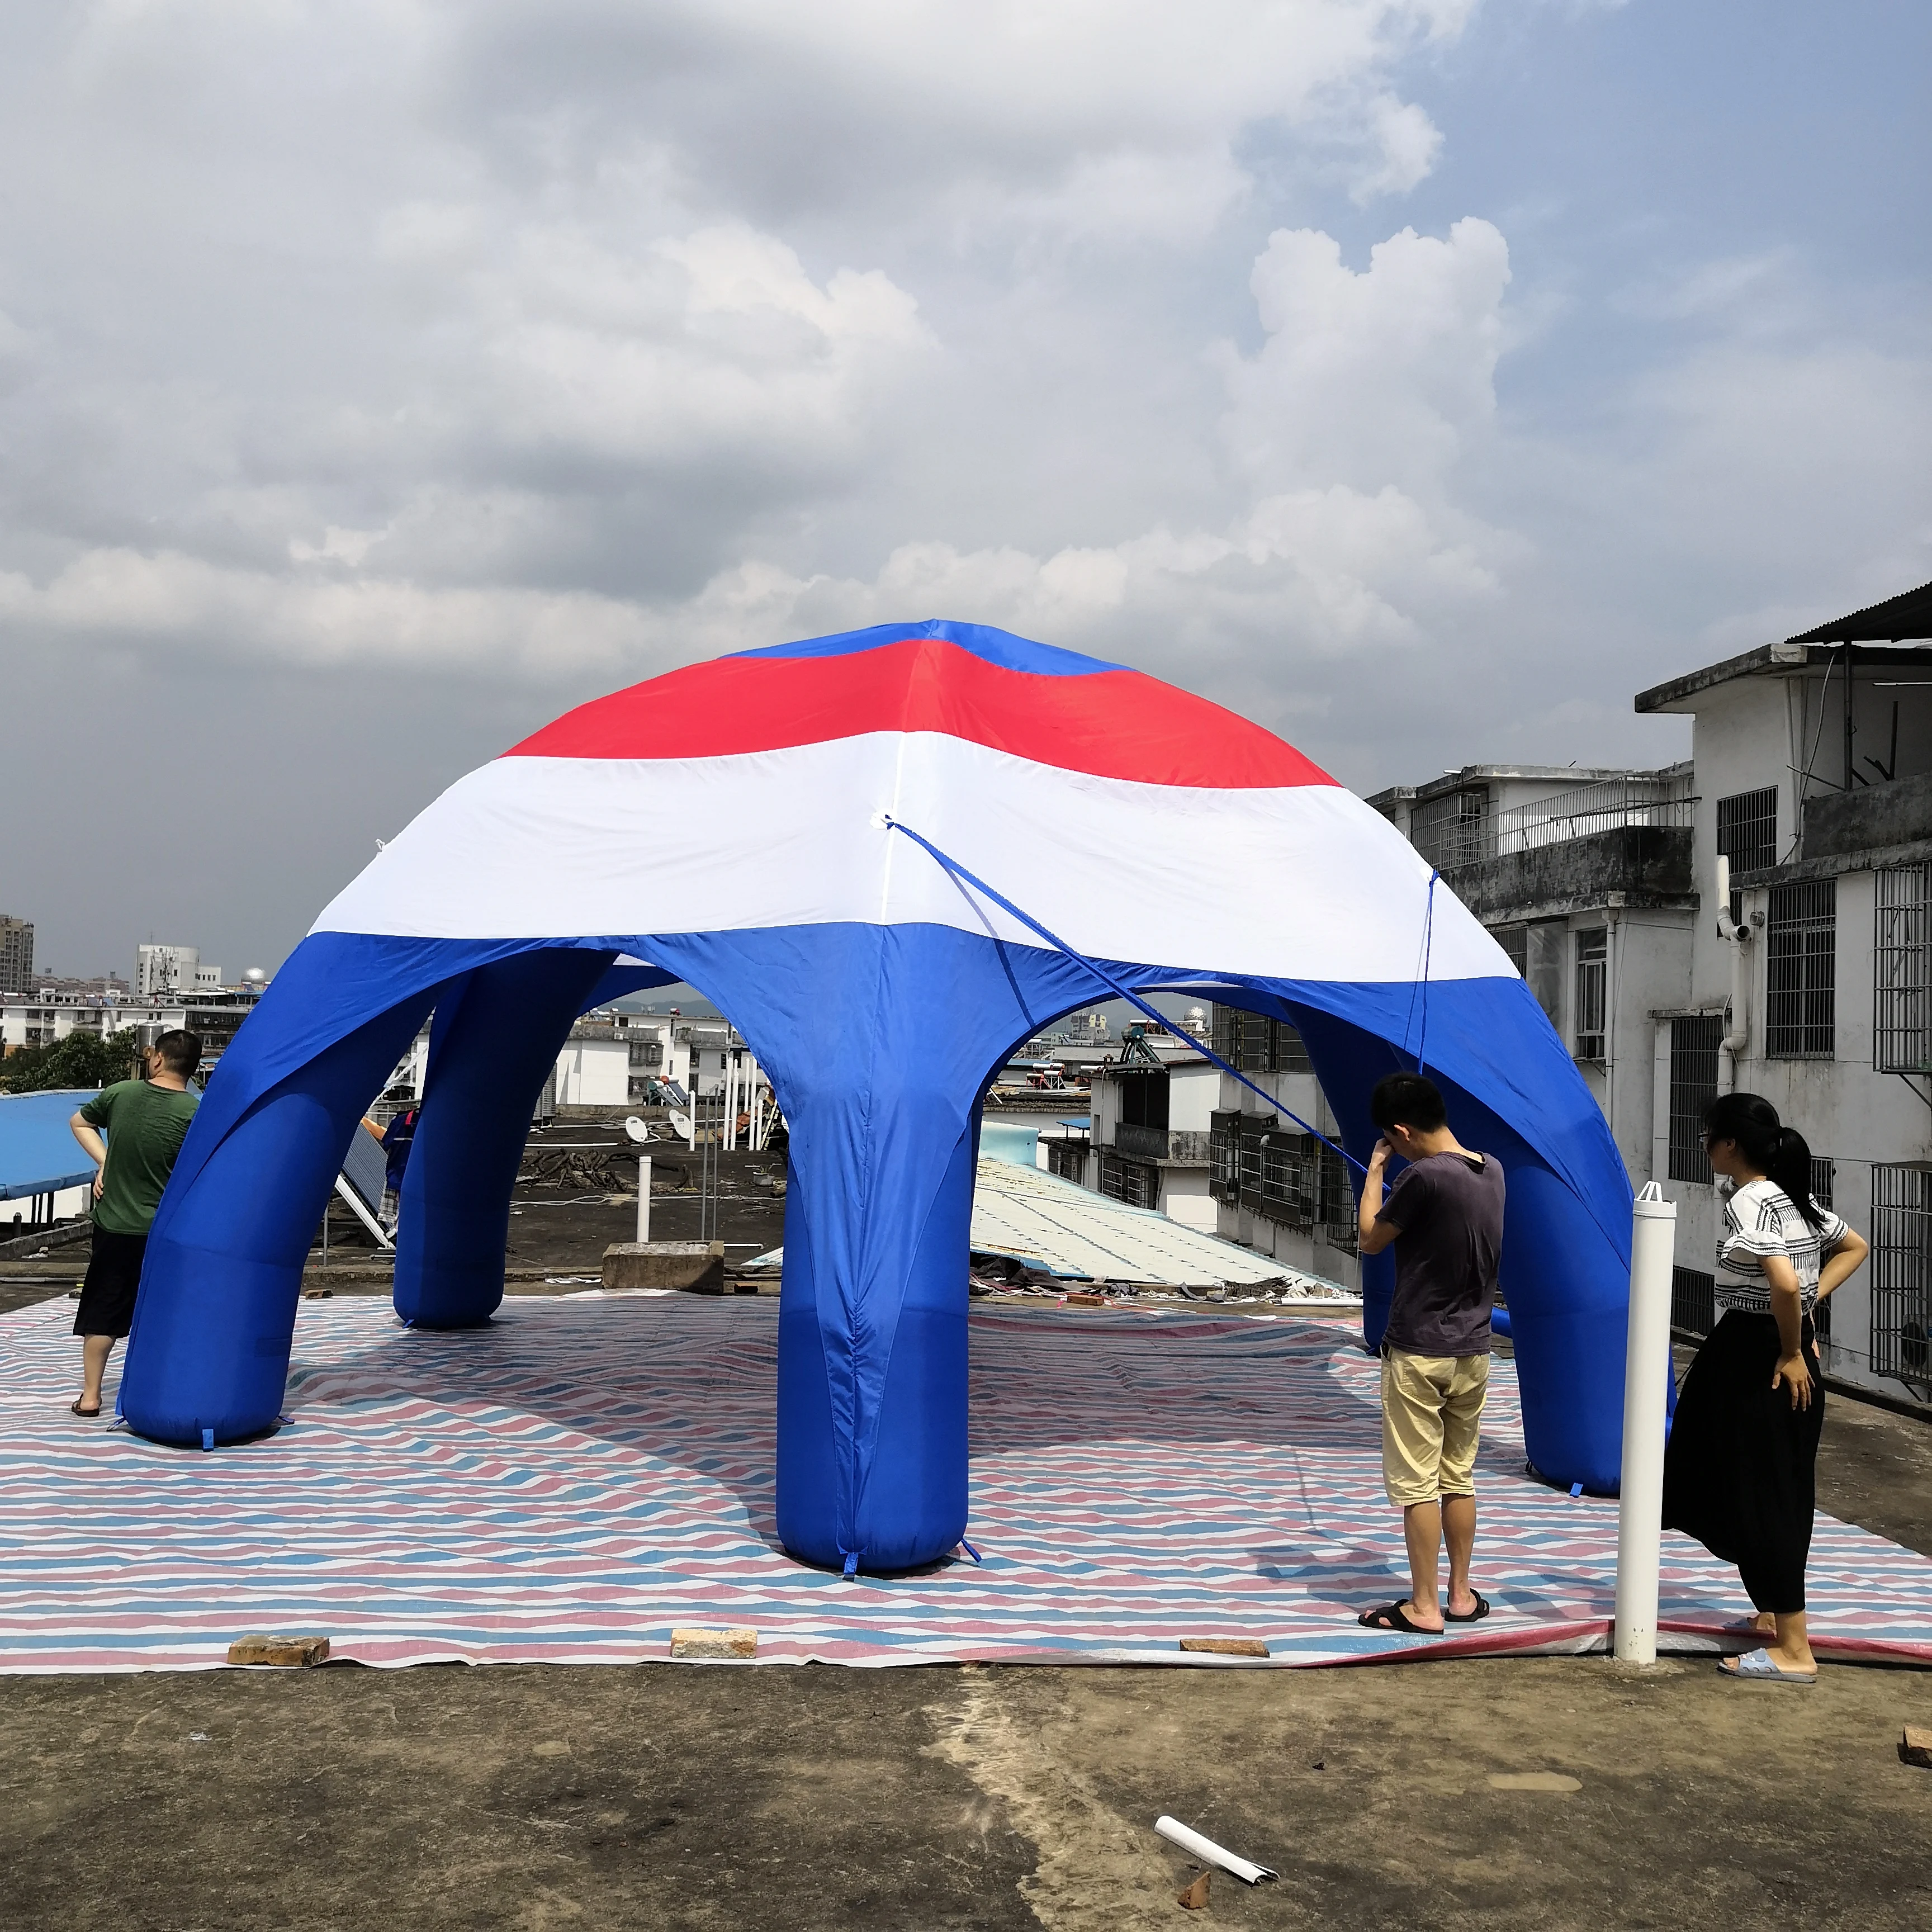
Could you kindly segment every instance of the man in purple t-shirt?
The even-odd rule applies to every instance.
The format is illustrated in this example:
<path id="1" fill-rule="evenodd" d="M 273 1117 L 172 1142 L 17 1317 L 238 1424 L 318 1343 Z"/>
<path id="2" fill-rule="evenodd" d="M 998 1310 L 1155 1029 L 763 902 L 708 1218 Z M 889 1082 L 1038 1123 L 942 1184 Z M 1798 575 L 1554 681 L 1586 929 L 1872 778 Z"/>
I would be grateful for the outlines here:
<path id="1" fill-rule="evenodd" d="M 1371 1095 L 1370 1115 L 1383 1136 L 1372 1152 L 1358 1206 L 1359 1253 L 1366 1258 L 1395 1244 L 1396 1287 L 1382 1350 L 1384 1490 L 1402 1511 L 1412 1588 L 1408 1598 L 1364 1612 L 1358 1620 L 1366 1628 L 1414 1634 L 1440 1634 L 1446 1621 L 1470 1623 L 1489 1614 L 1490 1605 L 1469 1583 L 1476 1520 L 1473 1474 L 1486 1383 L 1505 1196 L 1504 1173 L 1493 1156 L 1465 1149 L 1449 1130 L 1441 1092 L 1422 1074 L 1401 1072 L 1383 1078 Z M 1450 1572 L 1446 1604 L 1438 1594 L 1438 1552 L 1446 1540 Z M 1394 1156 L 1409 1163 L 1384 1200 L 1384 1170 Z"/>

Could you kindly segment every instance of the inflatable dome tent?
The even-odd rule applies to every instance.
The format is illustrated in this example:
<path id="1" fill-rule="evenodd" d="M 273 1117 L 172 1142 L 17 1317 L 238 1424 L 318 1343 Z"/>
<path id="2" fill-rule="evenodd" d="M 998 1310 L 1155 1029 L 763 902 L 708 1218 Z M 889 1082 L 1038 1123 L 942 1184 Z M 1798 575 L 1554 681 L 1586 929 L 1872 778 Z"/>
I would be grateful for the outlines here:
<path id="1" fill-rule="evenodd" d="M 1143 674 L 980 626 L 928 621 L 758 650 L 679 670 L 575 710 L 454 785 L 412 821 L 328 907 L 272 984 L 214 1074 L 153 1228 L 120 1400 L 129 1425 L 150 1438 L 208 1448 L 270 1427 L 280 1409 L 304 1256 L 359 1114 L 427 1016 L 433 1016 L 425 1090 L 402 1204 L 394 1298 L 405 1322 L 443 1329 L 486 1324 L 500 1300 L 510 1196 L 538 1090 L 576 1018 L 624 992 L 685 980 L 728 1013 L 769 1072 L 790 1129 L 777 1394 L 777 1532 L 794 1556 L 850 1572 L 917 1566 L 952 1549 L 968 1525 L 968 1246 L 980 1100 L 1011 1050 L 1057 1017 L 1121 987 L 1177 989 L 1293 1022 L 1358 1161 L 1375 1142 L 1366 1101 L 1378 1077 L 1425 1059 L 1462 1138 L 1505 1162 L 1510 1200 L 1503 1262 L 1531 1458 L 1550 1479 L 1604 1493 L 1618 1481 L 1631 1189 L 1606 1125 L 1560 1040 L 1502 951 L 1391 825 L 1286 743 L 1240 716 Z M 1388 1253 L 1366 1264 L 1366 1340 L 1378 1342 L 1392 1281 Z"/>

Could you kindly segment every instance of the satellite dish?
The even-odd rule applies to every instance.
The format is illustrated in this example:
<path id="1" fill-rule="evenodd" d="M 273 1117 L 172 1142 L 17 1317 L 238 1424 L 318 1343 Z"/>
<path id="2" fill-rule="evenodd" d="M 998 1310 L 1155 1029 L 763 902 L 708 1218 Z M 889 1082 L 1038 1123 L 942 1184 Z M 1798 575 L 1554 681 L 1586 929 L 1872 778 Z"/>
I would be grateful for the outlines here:
<path id="1" fill-rule="evenodd" d="M 676 1137 L 688 1140 L 691 1138 L 693 1130 L 692 1120 L 688 1114 L 679 1112 L 672 1112 L 669 1116 L 669 1124 Z"/>
<path id="2" fill-rule="evenodd" d="M 630 1142 L 640 1144 L 646 1142 L 651 1138 L 650 1130 L 647 1124 L 639 1117 L 630 1116 L 624 1120 L 624 1130 Z"/>

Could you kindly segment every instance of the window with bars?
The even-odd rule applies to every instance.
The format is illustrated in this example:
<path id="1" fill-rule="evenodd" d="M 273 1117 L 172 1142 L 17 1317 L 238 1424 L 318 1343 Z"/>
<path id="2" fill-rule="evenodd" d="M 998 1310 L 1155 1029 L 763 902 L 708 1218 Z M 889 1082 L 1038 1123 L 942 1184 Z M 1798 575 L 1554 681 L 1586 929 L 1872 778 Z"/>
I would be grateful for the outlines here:
<path id="1" fill-rule="evenodd" d="M 1713 1178 L 1703 1144 L 1702 1119 L 1705 1110 L 1716 1096 L 1720 1044 L 1723 1037 L 1723 1020 L 1714 1015 L 1678 1018 L 1671 1022 L 1668 1106 L 1668 1174 L 1672 1180 L 1709 1184 Z"/>
<path id="2" fill-rule="evenodd" d="M 1411 812 L 1410 827 L 1411 842 L 1431 866 L 1441 869 L 1482 855 L 1481 836 L 1490 803 L 1486 790 L 1466 788 L 1418 804 Z"/>
<path id="3" fill-rule="evenodd" d="M 1777 792 L 1775 786 L 1718 799 L 1716 807 L 1716 842 L 1718 851 L 1729 858 L 1733 873 L 1761 870 L 1776 864 Z"/>
<path id="4" fill-rule="evenodd" d="M 1829 1158 L 1814 1156 L 1810 1163 L 1810 1187 L 1814 1201 L 1822 1208 L 1832 1208 L 1836 1163 Z"/>
<path id="5" fill-rule="evenodd" d="M 1586 1061 L 1601 1061 L 1605 1058 L 1607 997 L 1607 930 L 1599 927 L 1577 932 L 1575 974 L 1575 1057 Z"/>
<path id="6" fill-rule="evenodd" d="M 1928 1324 L 1932 1324 L 1932 1177 L 1918 1168 L 1874 1164 L 1872 1172 L 1870 1364 L 1874 1371 L 1932 1389 L 1932 1348 L 1928 1348 Z"/>
<path id="7" fill-rule="evenodd" d="M 1046 1142 L 1048 1173 L 1083 1184 L 1084 1180 L 1088 1144 L 1084 1139 L 1054 1139 Z"/>
<path id="8" fill-rule="evenodd" d="M 1696 1336 L 1707 1336 L 1715 1325 L 1714 1276 L 1711 1274 L 1682 1267 L 1672 1268 L 1671 1324 L 1673 1329 Z"/>
<path id="9" fill-rule="evenodd" d="M 1219 1004 L 1214 1008 L 1210 1042 L 1216 1054 L 1243 1072 L 1312 1072 L 1312 1064 L 1298 1030 L 1290 1023 Z"/>
<path id="10" fill-rule="evenodd" d="M 1100 1157 L 1100 1191 L 1105 1196 L 1134 1208 L 1158 1208 L 1160 1196 L 1160 1168 L 1102 1151 Z"/>
<path id="11" fill-rule="evenodd" d="M 1832 1058 L 1834 1050 L 1836 880 L 1828 879 L 1774 886 L 1770 893 L 1766 930 L 1766 1055 L 1772 1058 Z"/>
<path id="12" fill-rule="evenodd" d="M 1875 872 L 1874 970 L 1874 1068 L 1893 1072 L 1932 1072 L 1932 865 L 1881 868 Z"/>
<path id="13" fill-rule="evenodd" d="M 1356 1250 L 1359 1237 L 1357 1197 L 1346 1163 L 1330 1147 L 1316 1142 L 1318 1155 L 1318 1202 L 1322 1233 L 1328 1245 L 1351 1253 Z"/>

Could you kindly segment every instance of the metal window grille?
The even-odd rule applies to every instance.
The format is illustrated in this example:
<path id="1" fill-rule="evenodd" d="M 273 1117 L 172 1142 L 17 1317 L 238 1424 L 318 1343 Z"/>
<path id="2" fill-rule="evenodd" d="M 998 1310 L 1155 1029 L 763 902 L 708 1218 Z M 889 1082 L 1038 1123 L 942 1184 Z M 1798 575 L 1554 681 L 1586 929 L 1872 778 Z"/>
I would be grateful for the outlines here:
<path id="1" fill-rule="evenodd" d="M 1312 1072 L 1312 1064 L 1298 1030 L 1290 1023 L 1226 1006 L 1216 1006 L 1210 1042 L 1219 1056 L 1243 1072 Z"/>
<path id="2" fill-rule="evenodd" d="M 1928 1349 L 1928 1329 L 1932 1317 L 1932 1175 L 1918 1168 L 1874 1165 L 1873 1182 L 1870 1360 L 1873 1371 L 1932 1388 L 1932 1349 Z"/>
<path id="3" fill-rule="evenodd" d="M 1318 1144 L 1320 1220 L 1324 1238 L 1330 1246 L 1348 1252 L 1355 1252 L 1358 1241 L 1357 1198 L 1346 1162 L 1326 1144 Z"/>
<path id="4" fill-rule="evenodd" d="M 1836 880 L 1829 879 L 1774 886 L 1771 891 L 1766 931 L 1766 1054 L 1772 1058 L 1832 1058 L 1834 1050 Z"/>
<path id="5" fill-rule="evenodd" d="M 1256 1210 L 1276 1223 L 1304 1229 L 1313 1226 L 1319 1207 L 1319 1177 L 1316 1153 L 1318 1144 L 1308 1135 L 1268 1134 L 1262 1144 L 1259 1198 L 1252 1204 Z"/>
<path id="6" fill-rule="evenodd" d="M 1160 1169 L 1103 1152 L 1101 1156 L 1100 1192 L 1105 1196 L 1136 1208 L 1159 1207 Z"/>
<path id="7" fill-rule="evenodd" d="M 1715 1325 L 1714 1277 L 1711 1274 L 1681 1267 L 1672 1268 L 1671 1324 L 1673 1329 L 1698 1336 L 1707 1336 Z"/>
<path id="8" fill-rule="evenodd" d="M 1576 1056 L 1581 1060 L 1601 1061 L 1605 1057 L 1607 976 L 1607 929 L 1594 928 L 1580 932 L 1576 936 Z"/>
<path id="9" fill-rule="evenodd" d="M 1210 1117 L 1209 1192 L 1214 1199 L 1232 1204 L 1238 1201 L 1240 1129 L 1241 1116 L 1238 1113 L 1216 1113 Z"/>
<path id="10" fill-rule="evenodd" d="M 1874 988 L 1874 1066 L 1876 1070 L 1895 1072 L 1932 1072 L 1932 866 L 1923 864 L 1877 870 L 1875 878 Z"/>
<path id="11" fill-rule="evenodd" d="M 1520 977 L 1527 977 L 1528 929 L 1526 926 L 1519 924 L 1493 928 L 1492 934 Z"/>
<path id="12" fill-rule="evenodd" d="M 1775 786 L 1718 799 L 1716 808 L 1718 852 L 1728 857 L 1734 872 L 1761 870 L 1776 864 L 1777 792 Z"/>
<path id="13" fill-rule="evenodd" d="M 1814 1156 L 1811 1161 L 1810 1186 L 1814 1199 L 1819 1206 L 1827 1209 L 1832 1208 L 1836 1164 L 1829 1158 Z"/>
<path id="14" fill-rule="evenodd" d="M 1462 862 L 1468 856 L 1480 856 L 1482 827 L 1489 814 L 1490 800 L 1486 789 L 1468 788 L 1450 792 L 1418 804 L 1410 814 L 1411 842 L 1432 866 L 1440 868 Z"/>
<path id="15" fill-rule="evenodd" d="M 1690 1016 L 1672 1021 L 1669 1088 L 1668 1171 L 1670 1179 L 1709 1184 L 1713 1178 L 1703 1144 L 1703 1112 L 1716 1095 L 1720 1044 L 1723 1036 L 1723 1021 L 1717 1016 Z"/>
<path id="16" fill-rule="evenodd" d="M 1084 1140 L 1050 1140 L 1047 1142 L 1048 1172 L 1052 1174 L 1078 1183 L 1084 1182 L 1088 1144 Z"/>

